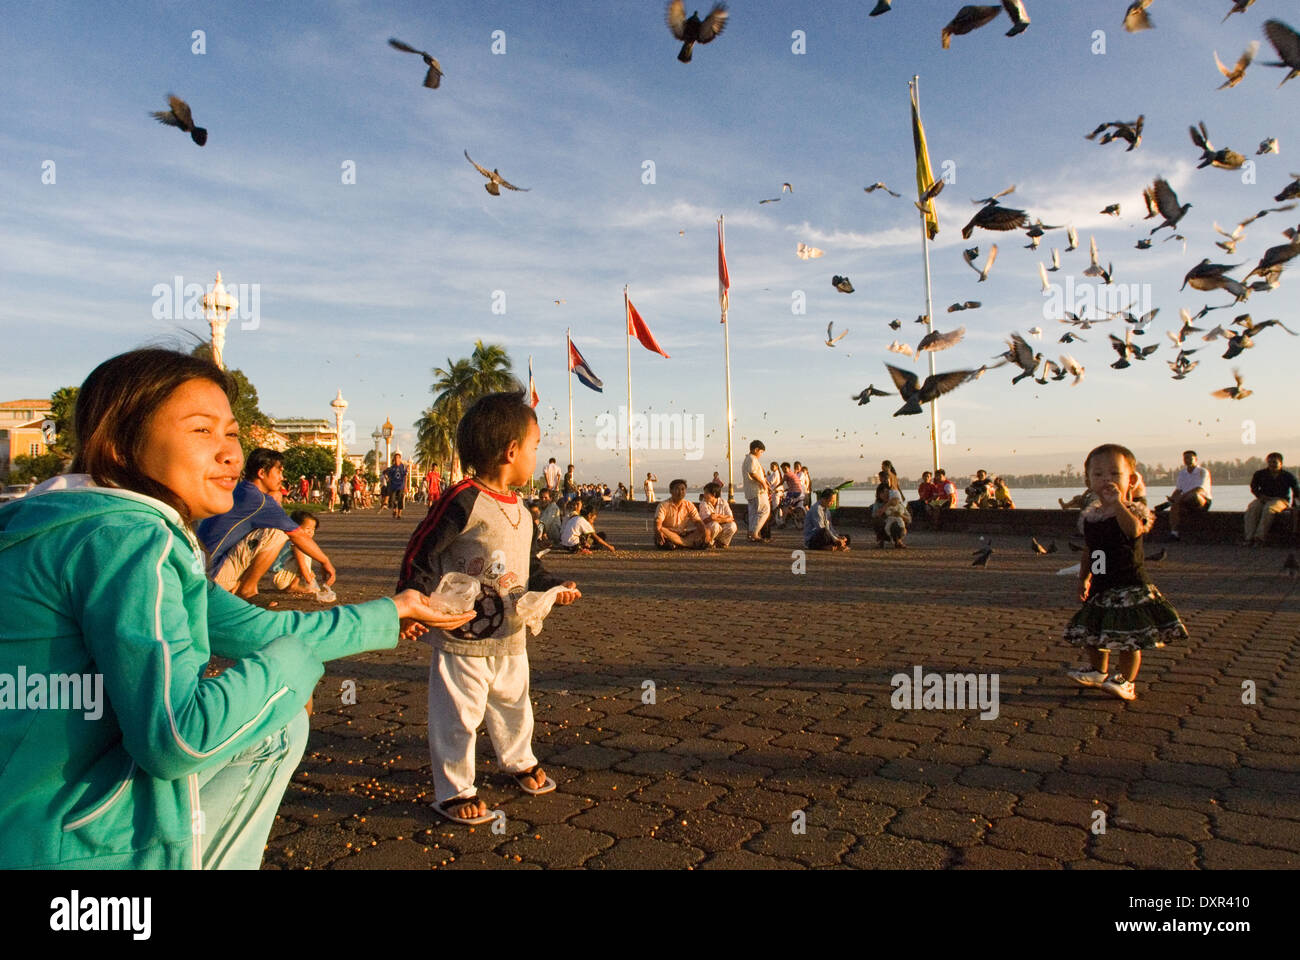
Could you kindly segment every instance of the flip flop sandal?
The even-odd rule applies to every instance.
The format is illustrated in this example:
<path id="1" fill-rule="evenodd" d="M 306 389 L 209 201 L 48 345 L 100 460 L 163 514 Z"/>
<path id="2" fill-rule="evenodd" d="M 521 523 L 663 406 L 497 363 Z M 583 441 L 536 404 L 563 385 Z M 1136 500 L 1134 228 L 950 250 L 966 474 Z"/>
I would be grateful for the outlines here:
<path id="1" fill-rule="evenodd" d="M 479 798 L 475 795 L 468 797 L 457 798 L 434 804 L 434 810 L 449 821 L 460 824 L 474 826 L 488 823 L 495 819 L 494 815 L 490 812 L 478 817 L 463 818 L 455 815 L 450 811 L 464 805 L 473 803 Z"/>
<path id="2" fill-rule="evenodd" d="M 542 795 L 556 790 L 556 782 L 548 776 L 543 784 L 540 788 L 530 788 L 523 783 L 522 778 L 527 776 L 535 779 L 535 772 L 540 769 L 540 765 L 536 765 L 532 768 L 512 775 L 521 790 L 530 795 Z"/>

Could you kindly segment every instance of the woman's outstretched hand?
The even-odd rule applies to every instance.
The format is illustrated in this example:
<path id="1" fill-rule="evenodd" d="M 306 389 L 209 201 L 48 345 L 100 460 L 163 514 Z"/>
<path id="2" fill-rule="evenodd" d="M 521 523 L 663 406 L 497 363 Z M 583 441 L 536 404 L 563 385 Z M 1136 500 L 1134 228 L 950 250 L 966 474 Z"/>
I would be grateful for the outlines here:
<path id="1" fill-rule="evenodd" d="M 475 614 L 472 610 L 462 614 L 448 614 L 430 604 L 428 597 L 414 589 L 406 589 L 393 597 L 401 623 L 401 639 L 411 639 L 421 636 L 431 628 L 452 630 L 462 626 L 474 618 Z"/>

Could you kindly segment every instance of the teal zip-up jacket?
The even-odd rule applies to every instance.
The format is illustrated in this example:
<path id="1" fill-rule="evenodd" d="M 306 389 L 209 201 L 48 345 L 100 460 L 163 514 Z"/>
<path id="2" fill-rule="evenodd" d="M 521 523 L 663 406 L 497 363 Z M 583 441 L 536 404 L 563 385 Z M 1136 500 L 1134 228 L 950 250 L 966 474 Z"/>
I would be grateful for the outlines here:
<path id="1" fill-rule="evenodd" d="M 317 613 L 267 612 L 208 582 L 199 545 L 172 507 L 142 494 L 94 486 L 86 476 L 57 477 L 0 510 L 0 868 L 198 868 L 202 864 L 198 772 L 223 763 L 283 727 L 303 709 L 323 671 L 323 661 L 397 645 L 399 629 L 396 605 L 387 598 Z M 102 715 L 90 720 L 83 709 L 19 709 L 12 695 L 21 667 L 24 677 L 102 674 Z M 239 661 L 216 678 L 203 674 L 212 653 Z"/>

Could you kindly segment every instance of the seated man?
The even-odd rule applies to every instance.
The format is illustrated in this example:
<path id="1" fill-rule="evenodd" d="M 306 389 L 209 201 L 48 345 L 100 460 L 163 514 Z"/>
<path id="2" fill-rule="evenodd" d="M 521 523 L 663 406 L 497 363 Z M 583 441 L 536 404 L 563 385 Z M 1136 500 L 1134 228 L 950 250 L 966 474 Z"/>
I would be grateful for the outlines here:
<path id="1" fill-rule="evenodd" d="M 558 493 L 553 500 L 551 492 L 548 490 L 543 492 L 539 502 L 541 509 L 540 519 L 546 538 L 552 543 L 559 543 L 562 525 L 566 515 L 560 506 Z"/>
<path id="2" fill-rule="evenodd" d="M 909 504 L 909 508 L 919 511 L 923 511 L 926 504 L 932 499 L 939 495 L 939 491 L 932 482 L 932 472 L 927 470 L 923 472 L 917 491 L 917 499 Z"/>
<path id="3" fill-rule="evenodd" d="M 728 505 L 720 496 L 722 489 L 721 484 L 715 481 L 706 484 L 699 499 L 698 513 L 705 526 L 714 547 L 720 549 L 727 549 L 738 528 Z"/>
<path id="4" fill-rule="evenodd" d="M 564 522 L 559 544 L 572 553 L 590 553 L 596 543 L 614 553 L 616 549 L 604 539 L 604 535 L 595 531 L 594 524 L 598 511 L 594 501 L 589 501 Z"/>
<path id="5" fill-rule="evenodd" d="M 1266 459 L 1267 467 L 1255 472 L 1250 483 L 1250 488 L 1255 497 L 1248 506 L 1245 515 L 1244 545 L 1263 545 L 1277 513 L 1285 512 L 1289 504 L 1293 509 L 1300 506 L 1300 487 L 1294 474 L 1282 469 L 1283 459 L 1279 452 L 1268 453 Z"/>
<path id="6" fill-rule="evenodd" d="M 829 506 L 835 491 L 829 487 L 819 491 L 816 502 L 806 515 L 804 525 L 804 542 L 807 549 L 841 551 L 849 550 L 849 537 L 839 535 L 831 524 Z"/>
<path id="7" fill-rule="evenodd" d="M 258 593 L 258 582 L 274 563 L 287 538 L 308 556 L 321 563 L 326 575 L 326 586 L 335 581 L 335 570 L 328 557 L 308 534 L 285 513 L 278 500 L 282 477 L 282 454 L 266 448 L 257 448 L 250 453 L 245 463 L 244 480 L 234 489 L 233 508 L 227 513 L 207 518 L 199 524 L 197 535 L 209 555 L 208 575 L 219 586 L 247 600 Z"/>
<path id="8" fill-rule="evenodd" d="M 993 506 L 993 497 L 992 482 L 989 478 L 986 470 L 980 469 L 970 485 L 966 489 L 967 500 L 965 508 L 984 508 Z"/>
<path id="9" fill-rule="evenodd" d="M 273 584 L 277 590 L 301 594 L 315 594 L 319 589 L 312 568 L 312 559 L 286 537 L 283 546 L 270 568 Z M 298 510 L 289 515 L 305 535 L 313 539 L 318 526 L 318 518 L 308 511 Z"/>
<path id="10" fill-rule="evenodd" d="M 683 547 L 702 549 L 710 545 L 712 538 L 694 505 L 685 499 L 687 485 L 685 479 L 675 479 L 670 484 L 670 500 L 661 502 L 655 513 L 655 545 L 662 549 L 675 549 Z"/>
<path id="11" fill-rule="evenodd" d="M 1176 490 L 1167 497 L 1169 513 L 1170 535 L 1173 539 L 1179 539 L 1181 520 L 1187 513 L 1208 511 L 1212 501 L 1211 477 L 1208 468 L 1198 465 L 1196 452 L 1190 450 L 1183 453 L 1184 467 L 1177 472 L 1175 479 Z"/>
<path id="12" fill-rule="evenodd" d="M 936 495 L 927 503 L 927 509 L 937 530 L 939 526 L 943 510 L 956 508 L 958 504 L 958 493 L 955 484 L 947 478 L 946 471 L 942 467 L 936 471 L 932 487 Z"/>

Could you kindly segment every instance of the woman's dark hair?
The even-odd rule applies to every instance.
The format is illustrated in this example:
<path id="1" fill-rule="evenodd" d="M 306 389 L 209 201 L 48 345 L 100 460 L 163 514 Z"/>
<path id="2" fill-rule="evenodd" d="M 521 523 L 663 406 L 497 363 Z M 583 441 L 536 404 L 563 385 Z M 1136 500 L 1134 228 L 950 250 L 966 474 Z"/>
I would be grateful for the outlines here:
<path id="1" fill-rule="evenodd" d="M 462 417 L 457 428 L 456 442 L 462 465 L 480 476 L 490 472 L 504 461 L 505 455 L 512 441 L 522 445 L 526 440 L 532 425 L 537 422 L 534 410 L 525 400 L 525 393 L 522 389 L 517 391 L 493 393 L 482 396 L 474 402 Z"/>
<path id="2" fill-rule="evenodd" d="M 70 472 L 89 474 L 96 484 L 133 491 L 155 498 L 174 508 L 188 524 L 191 515 L 178 494 L 143 473 L 139 464 L 153 416 L 177 388 L 190 380 L 205 379 L 222 389 L 233 406 L 239 396 L 233 379 L 209 360 L 161 348 L 144 348 L 118 355 L 98 365 L 80 387 L 74 415 L 76 446 Z"/>
<path id="3" fill-rule="evenodd" d="M 311 521 L 319 527 L 319 519 L 313 512 L 306 510 L 297 510 L 290 513 L 290 518 L 296 523 L 300 525 L 307 521 Z"/>

